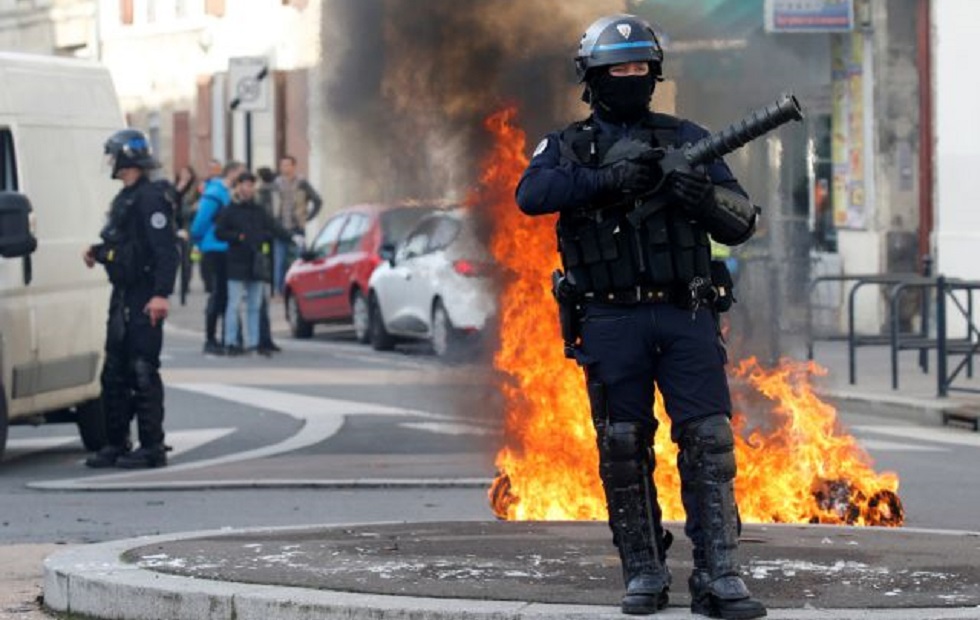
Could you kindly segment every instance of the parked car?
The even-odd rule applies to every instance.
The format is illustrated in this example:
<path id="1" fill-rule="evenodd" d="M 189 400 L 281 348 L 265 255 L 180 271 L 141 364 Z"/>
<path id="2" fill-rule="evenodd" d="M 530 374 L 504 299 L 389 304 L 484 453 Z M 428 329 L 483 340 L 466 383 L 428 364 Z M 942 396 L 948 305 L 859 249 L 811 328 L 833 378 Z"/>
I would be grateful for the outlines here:
<path id="1" fill-rule="evenodd" d="M 430 340 L 438 356 L 455 356 L 466 340 L 477 336 L 488 324 L 496 309 L 489 276 L 491 272 L 491 255 L 477 237 L 472 216 L 463 209 L 433 213 L 422 219 L 397 249 L 389 247 L 384 249 L 386 261 L 376 269 L 369 282 L 370 341 L 375 350 L 391 349 L 399 338 Z"/>
<path id="2" fill-rule="evenodd" d="M 311 338 L 316 323 L 352 321 L 357 341 L 367 343 L 370 334 L 369 315 L 367 301 L 368 279 L 381 261 L 380 247 L 398 244 L 420 219 L 437 209 L 438 205 L 405 204 L 392 206 L 368 204 L 344 208 L 330 218 L 287 272 L 285 282 L 285 301 L 286 313 L 294 338 Z"/>

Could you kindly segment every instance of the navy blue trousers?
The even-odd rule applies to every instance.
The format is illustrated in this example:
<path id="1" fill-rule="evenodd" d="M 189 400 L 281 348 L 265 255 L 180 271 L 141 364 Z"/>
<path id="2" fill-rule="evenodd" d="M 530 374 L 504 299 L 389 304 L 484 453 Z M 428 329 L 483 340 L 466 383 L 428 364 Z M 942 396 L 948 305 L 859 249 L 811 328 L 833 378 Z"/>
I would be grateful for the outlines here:
<path id="1" fill-rule="evenodd" d="M 731 400 L 725 370 L 727 355 L 719 336 L 717 322 L 709 310 L 703 308 L 694 312 L 668 304 L 619 305 L 591 303 L 586 305 L 582 329 L 582 358 L 589 380 L 604 383 L 609 422 L 633 422 L 649 427 L 655 425 L 653 414 L 655 385 L 660 389 L 673 427 L 672 438 L 676 441 L 684 425 L 693 420 L 715 414 L 731 415 Z"/>

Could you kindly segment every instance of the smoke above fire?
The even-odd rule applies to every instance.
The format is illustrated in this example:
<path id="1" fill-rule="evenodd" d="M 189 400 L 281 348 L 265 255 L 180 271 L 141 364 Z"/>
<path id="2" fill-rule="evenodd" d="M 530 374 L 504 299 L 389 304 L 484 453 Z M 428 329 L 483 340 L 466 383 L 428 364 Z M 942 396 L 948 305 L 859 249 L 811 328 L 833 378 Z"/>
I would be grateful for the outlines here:
<path id="1" fill-rule="evenodd" d="M 478 162 L 488 143 L 481 121 L 504 103 L 515 104 L 522 110 L 522 125 L 534 137 L 583 114 L 571 62 L 583 30 L 600 15 L 625 11 L 623 0 L 479 0 L 323 0 L 323 97 L 328 111 L 322 138 L 327 149 L 327 183 L 340 205 L 366 201 L 393 201 L 411 198 L 462 198 L 478 176 Z"/>

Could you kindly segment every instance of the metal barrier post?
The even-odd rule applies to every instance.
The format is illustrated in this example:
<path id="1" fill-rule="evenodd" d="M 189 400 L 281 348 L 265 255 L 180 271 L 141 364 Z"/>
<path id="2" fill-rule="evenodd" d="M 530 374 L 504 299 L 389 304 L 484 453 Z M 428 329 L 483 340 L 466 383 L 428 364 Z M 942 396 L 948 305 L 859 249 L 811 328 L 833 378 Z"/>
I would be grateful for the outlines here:
<path id="1" fill-rule="evenodd" d="M 848 301 L 848 349 L 849 371 L 849 383 L 853 386 L 856 382 L 856 348 L 855 325 L 855 313 L 854 306 L 855 294 L 859 287 L 857 283 L 849 290 Z"/>
<path id="2" fill-rule="evenodd" d="M 937 337 L 937 371 L 938 397 L 948 397 L 947 369 L 947 352 L 946 297 L 946 278 L 941 275 L 936 278 L 936 315 Z"/>
<path id="3" fill-rule="evenodd" d="M 890 335 L 891 376 L 892 390 L 898 390 L 898 336 L 899 332 L 898 301 L 903 285 L 898 283 L 889 291 L 889 313 Z"/>

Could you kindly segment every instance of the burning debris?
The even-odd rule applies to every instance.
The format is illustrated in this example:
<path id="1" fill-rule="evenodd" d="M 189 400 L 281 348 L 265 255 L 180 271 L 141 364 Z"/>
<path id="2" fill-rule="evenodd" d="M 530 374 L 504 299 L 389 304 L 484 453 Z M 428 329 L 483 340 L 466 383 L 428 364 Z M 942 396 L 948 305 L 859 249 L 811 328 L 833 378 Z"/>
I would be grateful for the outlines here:
<path id="1" fill-rule="evenodd" d="M 497 517 L 510 520 L 599 520 L 607 518 L 604 497 L 598 476 L 594 432 L 581 373 L 564 357 L 547 276 L 557 266 L 552 220 L 524 217 L 513 204 L 514 188 L 526 164 L 524 133 L 513 125 L 516 110 L 511 108 L 492 115 L 484 124 L 495 140 L 484 166 L 480 190 L 470 201 L 490 209 L 496 224 L 490 249 L 507 275 L 500 301 L 500 347 L 494 365 L 507 378 L 502 387 L 507 402 L 506 435 L 508 443 L 497 455 L 499 474 L 488 495 Z M 736 452 L 739 468 L 736 487 L 741 515 L 746 522 L 789 522 L 897 526 L 904 522 L 896 474 L 877 474 L 856 439 L 839 429 L 835 409 L 815 396 L 809 378 L 824 371 L 813 364 L 784 360 L 774 369 L 764 369 L 754 358 L 735 365 L 731 373 L 736 402 L 758 401 L 767 405 L 766 422 L 749 431 L 745 412 L 735 411 Z M 655 439 L 658 462 L 672 465 L 657 468 L 655 476 L 665 520 L 683 520 L 679 479 L 674 466 L 678 449 L 670 440 L 670 424 L 658 394 L 655 413 L 661 427 Z"/>

